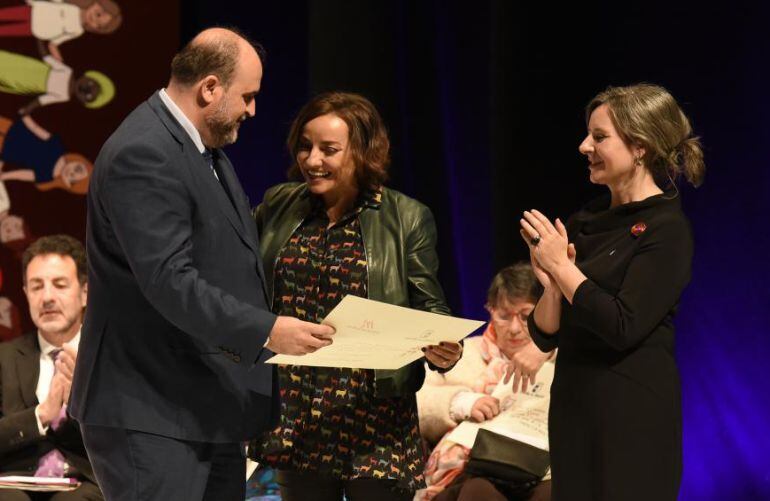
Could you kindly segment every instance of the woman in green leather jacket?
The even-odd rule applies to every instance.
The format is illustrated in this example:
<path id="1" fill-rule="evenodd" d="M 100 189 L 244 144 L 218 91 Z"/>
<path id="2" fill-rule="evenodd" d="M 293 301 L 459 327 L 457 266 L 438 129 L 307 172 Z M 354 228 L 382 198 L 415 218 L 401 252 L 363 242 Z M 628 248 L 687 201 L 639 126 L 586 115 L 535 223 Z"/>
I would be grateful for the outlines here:
<path id="1" fill-rule="evenodd" d="M 302 109 L 292 125 L 287 143 L 294 162 L 289 175 L 304 182 L 286 183 L 267 190 L 262 204 L 254 210 L 273 312 L 319 323 L 346 293 L 441 314 L 450 313 L 437 278 L 436 232 L 434 219 L 428 208 L 411 198 L 382 186 L 387 176 L 389 143 L 383 122 L 373 105 L 360 95 L 329 92 L 316 97 Z M 258 444 L 258 459 L 276 468 L 282 497 L 286 501 L 311 499 L 339 501 L 344 493 L 349 500 L 411 499 L 414 490 L 423 485 L 423 449 L 419 432 L 415 394 L 424 380 L 423 359 L 396 371 L 280 366 L 281 417 L 279 427 Z M 446 370 L 459 360 L 463 348 L 455 342 L 423 348 L 431 369 Z"/>

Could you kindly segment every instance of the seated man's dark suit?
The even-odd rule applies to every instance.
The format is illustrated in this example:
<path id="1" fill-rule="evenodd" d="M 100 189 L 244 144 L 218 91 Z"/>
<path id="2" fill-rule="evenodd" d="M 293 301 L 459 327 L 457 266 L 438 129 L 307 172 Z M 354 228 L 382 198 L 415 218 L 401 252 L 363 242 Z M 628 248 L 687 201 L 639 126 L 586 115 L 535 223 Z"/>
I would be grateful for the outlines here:
<path id="1" fill-rule="evenodd" d="M 143 471 L 173 467 L 167 450 L 145 442 L 156 436 L 190 443 L 211 444 L 234 444 L 261 433 L 274 416 L 272 367 L 261 362 L 272 353 L 263 348 L 277 316 L 269 312 L 256 234 L 247 199 L 224 152 L 217 149 L 212 152 L 219 181 L 208 162 L 157 93 L 131 113 L 105 144 L 97 158 L 88 196 L 87 246 L 89 279 L 89 297 L 72 389 L 70 411 L 83 426 L 83 435 L 97 475 L 102 482 L 101 465 L 112 469 L 113 458 L 100 462 L 93 453 L 98 449 L 136 447 L 131 443 L 100 444 L 114 440 L 110 435 L 90 434 L 90 428 L 103 427 L 143 433 L 144 454 L 157 456 L 141 458 L 151 465 Z M 161 499 L 163 495 L 151 482 L 139 496 L 143 499 Z M 167 471 L 158 473 L 158 486 L 181 472 Z M 197 473 L 187 472 L 183 479 L 195 482 Z M 210 496 L 206 498 L 226 500 L 230 496 Z M 111 490 L 103 483 L 102 487 L 109 498 Z"/>
<path id="2" fill-rule="evenodd" d="M 92 485 L 87 489 L 91 497 L 85 496 L 76 499 L 101 499 L 86 453 L 77 423 L 72 420 L 65 420 L 57 430 L 49 428 L 45 436 L 40 435 L 34 410 L 39 403 L 36 395 L 36 391 L 40 369 L 40 349 L 37 338 L 37 333 L 33 332 L 16 339 L 0 344 L 0 406 L 0 472 L 24 475 L 34 475 L 40 459 L 53 449 L 58 449 L 65 457 L 68 463 L 75 471 L 73 475 Z M 0 499 L 5 499 L 6 491 L 0 491 Z"/>

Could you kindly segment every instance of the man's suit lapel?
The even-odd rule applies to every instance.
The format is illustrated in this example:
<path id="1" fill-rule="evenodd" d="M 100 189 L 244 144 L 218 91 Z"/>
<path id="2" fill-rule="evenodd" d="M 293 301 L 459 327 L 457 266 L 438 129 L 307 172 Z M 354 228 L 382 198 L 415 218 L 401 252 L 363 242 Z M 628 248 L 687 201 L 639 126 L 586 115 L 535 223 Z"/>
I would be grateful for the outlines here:
<path id="1" fill-rule="evenodd" d="M 254 222 L 250 215 L 251 208 L 248 205 L 247 198 L 239 181 L 232 165 L 227 157 L 222 150 L 217 150 L 216 160 L 221 182 L 225 185 L 227 191 L 232 195 L 234 204 L 241 224 L 249 239 L 255 243 L 254 250 L 258 253 L 258 239 L 254 225 Z"/>
<path id="2" fill-rule="evenodd" d="M 244 242 L 253 252 L 257 252 L 256 242 L 250 240 L 247 234 L 243 223 L 235 208 L 233 201 L 230 200 L 223 186 L 217 178 L 205 158 L 204 158 L 192 144 L 185 148 L 185 155 L 188 163 L 191 167 L 194 176 L 203 184 L 205 191 L 211 195 L 216 205 L 222 212 Z M 224 163 L 220 159 L 219 168 Z M 227 186 L 232 194 L 232 186 Z"/>
<path id="3" fill-rule="evenodd" d="M 256 256 L 261 257 L 259 249 L 259 241 L 256 228 L 246 196 L 230 161 L 220 148 L 215 156 L 219 173 L 222 181 L 233 198 L 233 202 L 244 231 L 247 237 L 247 241 L 254 245 L 249 245 Z M 258 270 L 261 277 L 264 278 L 264 271 L 261 258 L 258 261 Z"/>
<path id="4" fill-rule="evenodd" d="M 247 213 L 244 217 L 244 209 L 243 204 L 245 195 L 229 160 L 221 149 L 216 149 L 214 155 L 214 159 L 219 177 L 217 181 L 225 194 L 225 198 L 235 211 L 242 229 L 250 237 L 254 237 L 256 233 L 247 231 Z"/>
<path id="5" fill-rule="evenodd" d="M 40 351 L 35 334 L 23 336 L 17 348 L 18 354 L 16 361 L 16 369 L 23 401 L 26 407 L 32 407 L 39 403 L 36 396 L 37 382 L 39 377 L 40 365 Z"/>
<path id="6" fill-rule="evenodd" d="M 248 208 L 241 207 L 242 203 L 238 203 L 239 197 L 245 197 L 228 159 L 220 149 L 215 152 L 215 159 L 218 169 L 222 174 L 222 181 L 233 196 L 233 202 L 228 196 L 223 186 L 213 173 L 206 159 L 198 150 L 192 140 L 166 107 L 156 92 L 147 102 L 166 128 L 180 145 L 185 158 L 185 162 L 189 165 L 193 175 L 202 185 L 206 193 L 210 194 L 216 205 L 223 213 L 243 242 L 257 257 L 259 276 L 264 281 L 264 273 L 258 247 L 258 242 L 256 232 L 249 223 Z"/>

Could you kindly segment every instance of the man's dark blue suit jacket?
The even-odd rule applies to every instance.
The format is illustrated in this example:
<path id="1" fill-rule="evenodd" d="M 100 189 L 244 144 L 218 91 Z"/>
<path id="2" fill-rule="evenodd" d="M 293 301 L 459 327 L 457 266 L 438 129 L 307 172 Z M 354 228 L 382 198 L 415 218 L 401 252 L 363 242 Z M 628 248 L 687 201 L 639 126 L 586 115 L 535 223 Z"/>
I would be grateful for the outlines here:
<path id="1" fill-rule="evenodd" d="M 220 150 L 213 151 L 222 185 L 185 131 L 173 117 L 156 93 L 130 114 L 103 147 L 97 159 L 88 197 L 87 247 L 89 267 L 89 296 L 69 408 L 72 415 L 83 424 L 124 428 L 186 440 L 209 442 L 233 442 L 254 436 L 270 424 L 275 398 L 272 366 L 261 363 L 272 353 L 262 348 L 276 318 L 269 310 L 255 227 L 249 215 L 249 203 L 225 154 Z"/>

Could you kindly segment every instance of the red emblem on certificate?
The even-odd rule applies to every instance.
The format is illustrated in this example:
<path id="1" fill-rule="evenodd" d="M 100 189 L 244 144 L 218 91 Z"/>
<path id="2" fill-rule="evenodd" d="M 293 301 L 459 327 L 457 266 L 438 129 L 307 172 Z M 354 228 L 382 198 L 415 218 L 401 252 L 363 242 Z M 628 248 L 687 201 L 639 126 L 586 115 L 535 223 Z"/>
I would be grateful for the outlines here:
<path id="1" fill-rule="evenodd" d="M 635 237 L 637 237 L 643 233 L 647 228 L 647 224 L 643 222 L 639 222 L 632 226 L 631 230 L 631 234 Z"/>

